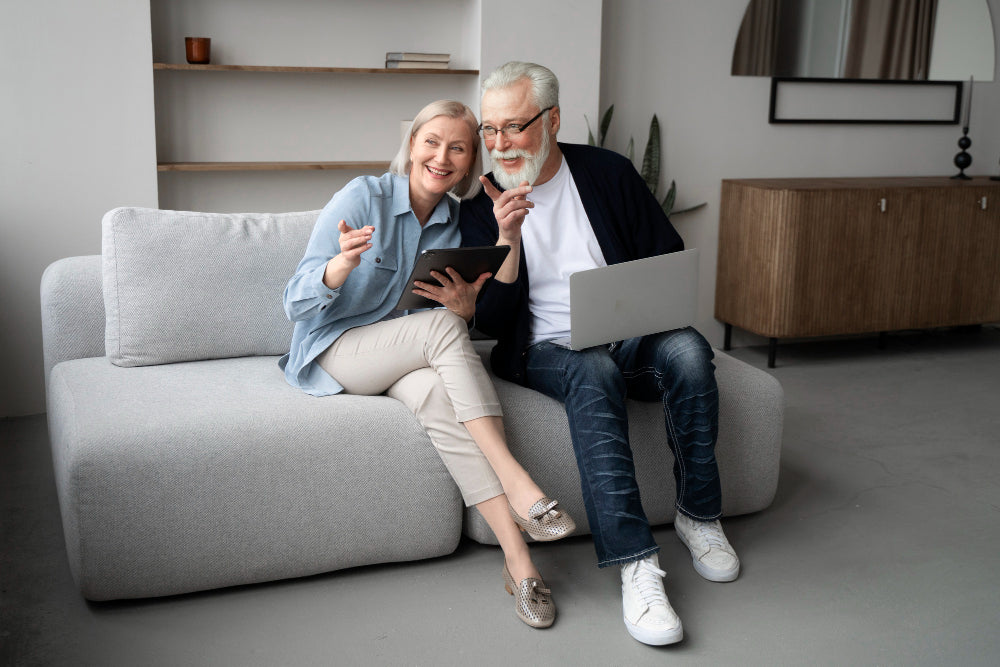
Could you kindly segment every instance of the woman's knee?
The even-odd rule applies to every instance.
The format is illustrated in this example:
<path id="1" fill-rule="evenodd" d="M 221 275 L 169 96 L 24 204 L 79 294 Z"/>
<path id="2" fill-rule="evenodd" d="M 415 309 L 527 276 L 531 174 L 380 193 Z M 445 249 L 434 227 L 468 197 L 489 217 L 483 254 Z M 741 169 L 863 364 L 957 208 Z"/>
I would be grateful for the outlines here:
<path id="1" fill-rule="evenodd" d="M 456 343 L 463 344 L 469 339 L 468 324 L 459 316 L 447 309 L 434 309 L 420 314 L 428 318 L 428 325 L 432 340 L 444 341 L 450 344 Z"/>
<path id="2" fill-rule="evenodd" d="M 386 392 L 388 396 L 400 401 L 414 414 L 421 417 L 429 411 L 434 411 L 446 406 L 453 411 L 443 380 L 437 372 L 428 367 L 413 371 L 401 378 Z"/>

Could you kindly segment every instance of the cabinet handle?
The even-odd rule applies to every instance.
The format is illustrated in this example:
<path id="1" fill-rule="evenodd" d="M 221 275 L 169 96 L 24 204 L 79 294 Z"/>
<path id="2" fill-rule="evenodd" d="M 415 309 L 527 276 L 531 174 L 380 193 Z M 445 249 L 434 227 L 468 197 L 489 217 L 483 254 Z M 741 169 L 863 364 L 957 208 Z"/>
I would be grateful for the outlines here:
<path id="1" fill-rule="evenodd" d="M 879 204 L 879 208 L 881 212 L 885 213 L 887 209 L 887 202 L 886 198 L 881 198 Z"/>
<path id="2" fill-rule="evenodd" d="M 987 210 L 987 198 L 988 197 L 984 196 L 981 199 L 981 206 L 982 210 Z"/>

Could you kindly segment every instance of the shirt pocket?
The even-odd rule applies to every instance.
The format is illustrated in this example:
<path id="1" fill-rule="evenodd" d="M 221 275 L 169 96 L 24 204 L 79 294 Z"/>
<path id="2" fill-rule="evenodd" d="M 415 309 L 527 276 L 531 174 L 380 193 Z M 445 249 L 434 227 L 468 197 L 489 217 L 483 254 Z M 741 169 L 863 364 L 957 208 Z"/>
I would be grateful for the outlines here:
<path id="1" fill-rule="evenodd" d="M 358 268 L 363 269 L 363 277 L 365 282 L 364 291 L 366 295 L 380 303 L 384 301 L 395 284 L 397 280 L 403 280 L 407 277 L 398 275 L 396 257 L 386 254 L 375 254 L 383 249 L 375 247 L 361 255 L 361 264 Z"/>

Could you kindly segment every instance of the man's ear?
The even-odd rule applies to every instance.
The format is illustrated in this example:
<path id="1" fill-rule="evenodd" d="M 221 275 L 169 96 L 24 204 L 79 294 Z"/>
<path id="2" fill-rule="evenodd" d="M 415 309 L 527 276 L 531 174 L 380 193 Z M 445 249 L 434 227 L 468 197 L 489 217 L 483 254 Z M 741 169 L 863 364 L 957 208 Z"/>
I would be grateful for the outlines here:
<path id="1" fill-rule="evenodd" d="M 549 119 L 550 125 L 553 134 L 557 134 L 559 130 L 560 126 L 560 106 L 554 106 L 549 112 Z"/>

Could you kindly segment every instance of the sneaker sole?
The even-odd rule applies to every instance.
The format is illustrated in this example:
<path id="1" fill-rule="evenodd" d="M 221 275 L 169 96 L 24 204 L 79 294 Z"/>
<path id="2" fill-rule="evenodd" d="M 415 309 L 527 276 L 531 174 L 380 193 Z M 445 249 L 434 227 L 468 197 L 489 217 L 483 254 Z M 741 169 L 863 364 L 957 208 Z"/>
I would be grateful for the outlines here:
<path id="1" fill-rule="evenodd" d="M 740 570 L 739 563 L 734 570 L 719 570 L 708 567 L 699 561 L 692 555 L 692 563 L 697 573 L 705 579 L 714 582 L 724 583 L 733 581 L 738 578 Z M 679 539 L 690 552 L 691 548 L 681 533 L 675 530 L 675 533 Z"/>
<path id="2" fill-rule="evenodd" d="M 679 626 L 668 631 L 656 631 L 643 628 L 632 623 L 624 618 L 626 629 L 633 638 L 642 643 L 656 646 L 677 643 L 683 639 L 683 627 Z"/>

